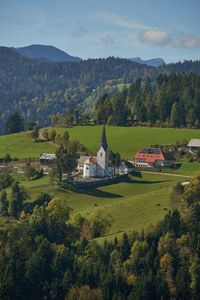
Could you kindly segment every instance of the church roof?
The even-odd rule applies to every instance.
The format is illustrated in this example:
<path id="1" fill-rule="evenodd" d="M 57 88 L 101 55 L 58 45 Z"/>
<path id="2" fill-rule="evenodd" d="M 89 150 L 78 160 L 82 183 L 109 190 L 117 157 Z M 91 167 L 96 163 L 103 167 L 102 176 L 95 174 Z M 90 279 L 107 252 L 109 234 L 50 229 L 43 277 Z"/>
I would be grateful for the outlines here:
<path id="1" fill-rule="evenodd" d="M 106 138 L 105 125 L 105 123 L 103 126 L 101 139 L 100 142 L 98 149 L 98 151 L 101 147 L 102 146 L 105 151 L 107 150 L 108 146 Z"/>
<path id="2" fill-rule="evenodd" d="M 95 157 L 90 157 L 83 163 L 86 164 L 96 164 L 97 160 L 97 158 Z"/>

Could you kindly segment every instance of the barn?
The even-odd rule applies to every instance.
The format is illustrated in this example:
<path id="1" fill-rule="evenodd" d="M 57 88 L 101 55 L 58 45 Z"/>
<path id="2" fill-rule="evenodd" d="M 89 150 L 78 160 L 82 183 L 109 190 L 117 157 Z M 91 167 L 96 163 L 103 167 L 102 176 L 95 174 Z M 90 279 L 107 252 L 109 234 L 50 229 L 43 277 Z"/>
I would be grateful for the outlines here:
<path id="1" fill-rule="evenodd" d="M 134 157 L 134 163 L 135 167 L 147 167 L 166 168 L 170 168 L 174 166 L 175 159 L 171 154 L 167 153 L 166 153 L 159 148 L 142 148 L 142 149 L 138 151 Z"/>

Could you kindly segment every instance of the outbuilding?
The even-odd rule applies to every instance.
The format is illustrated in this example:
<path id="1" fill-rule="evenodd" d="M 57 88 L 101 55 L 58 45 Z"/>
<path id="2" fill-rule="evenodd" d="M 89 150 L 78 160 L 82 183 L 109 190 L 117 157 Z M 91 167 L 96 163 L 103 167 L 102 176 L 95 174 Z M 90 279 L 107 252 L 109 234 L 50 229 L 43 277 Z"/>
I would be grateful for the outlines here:
<path id="1" fill-rule="evenodd" d="M 40 156 L 40 164 L 44 166 L 47 166 L 52 165 L 53 161 L 56 157 L 56 154 L 44 153 Z"/>
<path id="2" fill-rule="evenodd" d="M 119 167 L 119 173 L 120 175 L 124 174 L 128 174 L 132 172 L 133 171 L 133 167 L 132 163 L 128 162 L 123 162 Z"/>
<path id="3" fill-rule="evenodd" d="M 187 147 L 189 148 L 189 152 L 192 153 L 196 153 L 200 147 L 200 139 L 191 139 L 188 144 Z"/>

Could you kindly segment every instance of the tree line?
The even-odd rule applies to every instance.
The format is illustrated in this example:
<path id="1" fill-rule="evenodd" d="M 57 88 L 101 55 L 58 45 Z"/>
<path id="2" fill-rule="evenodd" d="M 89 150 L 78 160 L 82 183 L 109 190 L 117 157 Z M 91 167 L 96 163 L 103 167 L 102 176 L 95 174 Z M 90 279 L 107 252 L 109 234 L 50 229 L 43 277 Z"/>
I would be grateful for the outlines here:
<path id="1" fill-rule="evenodd" d="M 132 125 L 139 125 L 165 127 L 177 127 L 200 128 L 200 75 L 196 75 L 195 73 L 191 73 L 187 74 L 176 74 L 164 75 L 160 74 L 157 79 L 156 84 L 151 83 L 149 78 L 143 84 L 142 79 L 138 79 L 128 87 L 125 86 L 122 91 L 115 94 L 111 97 L 107 94 L 105 94 L 98 98 L 94 111 L 94 122 L 98 124 L 103 124 L 104 122 L 111 125 L 123 126 Z"/>

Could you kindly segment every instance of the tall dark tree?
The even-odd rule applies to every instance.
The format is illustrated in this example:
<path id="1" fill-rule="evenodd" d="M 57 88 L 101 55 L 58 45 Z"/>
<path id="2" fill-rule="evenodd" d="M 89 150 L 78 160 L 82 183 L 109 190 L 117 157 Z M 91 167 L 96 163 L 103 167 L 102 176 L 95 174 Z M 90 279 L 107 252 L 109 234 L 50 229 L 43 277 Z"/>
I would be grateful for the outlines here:
<path id="1" fill-rule="evenodd" d="M 28 195 L 25 189 L 24 188 L 19 186 L 18 182 L 15 181 L 11 186 L 11 193 L 9 207 L 9 214 L 14 217 L 18 217 L 23 208 L 23 203 L 26 198 L 27 200 Z"/>
<path id="2" fill-rule="evenodd" d="M 8 207 L 9 203 L 7 199 L 7 195 L 5 191 L 3 191 L 0 196 L 0 211 L 3 216 L 7 216 L 8 214 Z"/>
<path id="3" fill-rule="evenodd" d="M 95 107 L 94 115 L 94 119 L 97 124 L 102 124 L 107 123 L 108 118 L 112 115 L 112 105 L 109 97 L 107 93 L 105 93 L 98 99 Z"/>
<path id="4" fill-rule="evenodd" d="M 122 93 L 118 93 L 120 94 L 115 94 L 112 99 L 113 115 L 113 119 L 114 125 L 121 126 L 123 126 L 127 124 L 128 110 L 126 103 L 126 99 L 124 94 Z"/>
<path id="5" fill-rule="evenodd" d="M 10 115 L 6 123 L 5 129 L 5 133 L 8 134 L 20 132 L 24 130 L 24 121 L 23 119 L 18 112 L 14 112 L 16 113 Z"/>

